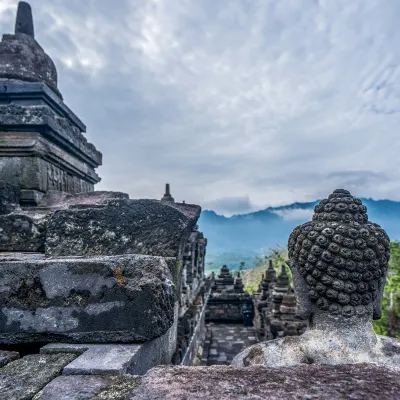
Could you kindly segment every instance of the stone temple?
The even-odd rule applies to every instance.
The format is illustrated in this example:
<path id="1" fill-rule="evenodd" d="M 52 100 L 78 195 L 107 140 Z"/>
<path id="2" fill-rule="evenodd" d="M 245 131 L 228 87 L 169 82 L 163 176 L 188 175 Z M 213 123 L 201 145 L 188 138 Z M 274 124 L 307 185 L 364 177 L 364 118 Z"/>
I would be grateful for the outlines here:
<path id="1" fill-rule="evenodd" d="M 4 35 L 0 45 L 0 297 L 0 346 L 27 354 L 40 351 L 42 359 L 50 358 L 71 359 L 71 354 L 82 353 L 84 358 L 78 358 L 63 369 L 85 373 L 90 370 L 145 372 L 149 367 L 162 363 L 191 363 L 197 356 L 198 340 L 192 340 L 204 324 L 206 285 L 204 268 L 207 240 L 198 230 L 197 223 L 201 210 L 200 206 L 175 202 L 167 184 L 165 196 L 160 200 L 131 200 L 125 193 L 92 191 L 100 179 L 95 170 L 102 163 L 102 154 L 84 138 L 85 126 L 76 114 L 67 107 L 57 86 L 57 73 L 54 63 L 35 39 L 31 7 L 22 1 L 18 8 L 14 35 Z M 110 364 L 101 365 L 96 358 L 109 358 Z M 113 358 L 118 359 L 117 366 L 113 365 Z M 185 326 L 185 336 L 179 334 Z"/>
<path id="2" fill-rule="evenodd" d="M 271 264 L 263 276 L 258 292 L 251 296 L 244 290 L 243 276 L 223 266 L 218 276 L 205 277 L 206 238 L 197 225 L 201 210 L 200 206 L 176 201 L 167 183 L 162 199 L 131 199 L 123 192 L 94 191 L 94 185 L 100 181 L 95 169 L 102 164 L 102 154 L 84 138 L 86 126 L 66 105 L 59 89 L 56 66 L 36 40 L 31 6 L 25 2 L 19 2 L 14 33 L 3 35 L 0 45 L 0 399 L 18 400 L 199 399 L 398 399 L 400 395 L 400 341 L 375 335 L 370 321 L 379 316 L 387 269 L 389 239 L 382 228 L 370 222 L 361 201 L 344 190 L 337 190 L 316 207 L 313 221 L 296 228 L 289 239 L 289 265 L 293 276 L 292 289 L 285 266 L 277 273 Z"/>

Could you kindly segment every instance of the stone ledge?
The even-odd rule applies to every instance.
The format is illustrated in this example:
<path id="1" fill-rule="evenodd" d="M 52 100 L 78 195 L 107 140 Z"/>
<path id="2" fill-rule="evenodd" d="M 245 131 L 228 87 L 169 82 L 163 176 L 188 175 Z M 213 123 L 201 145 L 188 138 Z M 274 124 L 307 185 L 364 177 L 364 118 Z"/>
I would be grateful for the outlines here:
<path id="1" fill-rule="evenodd" d="M 0 114 L 1 128 L 7 132 L 35 131 L 43 134 L 46 138 L 60 146 L 68 152 L 74 155 L 95 168 L 102 164 L 102 154 L 97 150 L 93 144 L 89 143 L 80 130 L 66 118 L 57 116 L 53 110 L 47 105 L 29 105 L 23 106 L 15 103 L 5 104 L 0 104 Z"/>
<path id="2" fill-rule="evenodd" d="M 48 344 L 40 350 L 41 354 L 62 353 L 67 353 L 78 354 L 82 354 L 69 364 L 63 368 L 63 375 L 120 375 L 126 373 L 131 365 L 135 363 L 139 351 L 142 345 L 141 344 L 113 345 L 103 344 L 105 345 L 94 345 L 90 344 L 86 345 L 78 344 Z"/>
<path id="3" fill-rule="evenodd" d="M 16 82 L 12 82 L 2 81 L 0 88 L 0 102 L 7 101 L 7 102 L 11 101 L 17 104 L 29 104 L 27 101 L 33 104 L 40 104 L 47 105 L 57 112 L 57 115 L 68 119 L 82 132 L 86 132 L 86 126 L 58 96 L 44 83 L 40 82 L 24 82 L 20 81 Z M 29 96 L 29 100 L 25 99 Z"/>
<path id="4" fill-rule="evenodd" d="M 255 400 L 310 399 L 342 399 L 395 400 L 399 398 L 400 388 L 400 369 L 373 364 L 353 364 L 336 366 L 320 365 L 304 365 L 295 367 L 277 368 L 270 368 L 259 366 L 244 368 L 238 368 L 226 366 L 198 367 L 159 367 L 152 369 L 143 377 L 140 385 L 129 398 L 137 400 L 202 400 L 207 399 L 230 400 L 239 400 L 250 399 Z"/>
<path id="5" fill-rule="evenodd" d="M 45 251 L 47 255 L 56 257 L 67 256 L 92 256 L 102 254 L 114 255 L 119 254 L 144 254 L 168 257 L 179 257 L 196 224 L 202 208 L 193 205 L 184 207 L 171 206 L 160 201 L 144 199 L 139 200 L 115 199 L 108 202 L 104 207 L 96 208 L 90 208 L 77 206 L 66 210 L 61 210 L 54 213 L 47 226 Z"/>
<path id="6" fill-rule="evenodd" d="M 99 183 L 100 179 L 93 167 L 78 157 L 72 152 L 66 150 L 48 139 L 38 132 L 32 131 L 26 132 L 20 131 L 2 132 L 2 142 L 0 146 L 0 157 L 17 157 L 21 158 L 32 157 L 40 157 L 71 175 L 76 176 L 93 184 Z M 30 183 L 24 182 L 25 185 Z M 47 174 L 42 170 L 45 175 Z M 25 161 L 25 166 L 27 166 Z"/>
<path id="7" fill-rule="evenodd" d="M 63 353 L 80 354 L 77 358 L 69 364 L 63 368 L 63 375 L 121 375 L 126 374 L 139 375 L 143 375 L 151 368 L 157 365 L 165 364 L 169 364 L 176 347 L 176 336 L 177 324 L 178 302 L 175 305 L 175 316 L 174 323 L 168 331 L 162 336 L 145 343 L 135 344 L 75 344 L 53 343 L 45 346 L 40 349 L 41 354 L 58 354 Z"/>

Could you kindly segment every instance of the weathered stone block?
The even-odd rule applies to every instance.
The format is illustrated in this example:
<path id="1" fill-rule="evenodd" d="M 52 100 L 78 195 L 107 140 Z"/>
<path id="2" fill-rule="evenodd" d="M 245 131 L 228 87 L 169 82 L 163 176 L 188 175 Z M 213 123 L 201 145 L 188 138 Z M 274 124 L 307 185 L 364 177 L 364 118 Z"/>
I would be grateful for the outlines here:
<path id="1" fill-rule="evenodd" d="M 17 185 L 23 189 L 40 191 L 44 193 L 48 190 L 61 190 L 72 193 L 92 191 L 93 185 L 101 180 L 94 170 L 102 163 L 102 156 L 93 145 L 88 142 L 81 132 L 85 130 L 85 126 L 45 84 L 37 82 L 12 82 L 6 73 L 2 75 L 2 66 L 12 70 L 18 70 L 21 61 L 15 53 L 8 53 L 11 58 L 15 57 L 16 66 L 9 62 L 3 65 L 0 60 L 0 128 L 1 132 L 0 141 L 0 179 Z M 22 45 L 26 35 L 18 35 L 11 43 L 16 48 Z M 6 47 L 9 52 L 8 40 L 0 43 L 0 55 Z M 23 40 L 20 44 L 18 39 Z"/>
<path id="2" fill-rule="evenodd" d="M 46 254 L 53 257 L 66 256 L 88 256 L 106 254 L 110 255 L 125 254 L 145 254 L 179 258 L 200 214 L 201 208 L 197 206 L 187 206 L 181 208 L 175 204 L 164 203 L 156 200 L 122 200 L 110 200 L 107 205 L 95 207 L 77 205 L 65 210 L 56 211 L 52 216 L 48 224 L 46 239 Z"/>
<path id="3" fill-rule="evenodd" d="M 5 180 L 24 189 L 33 190 L 44 192 L 48 190 L 60 190 L 71 193 L 75 193 L 92 191 L 95 183 L 100 180 L 93 168 L 88 166 L 86 162 L 51 142 L 45 138 L 38 132 L 6 132 L 1 134 L 0 147 L 0 179 Z"/>
<path id="4" fill-rule="evenodd" d="M 53 62 L 32 36 L 25 34 L 21 34 L 11 35 L 4 35 L 0 47 L 0 76 L 3 78 L 27 81 L 40 82 L 44 82 L 61 97 L 57 87 L 57 74 L 55 66 Z"/>
<path id="5" fill-rule="evenodd" d="M 95 399 L 102 400 L 123 399 L 127 398 L 134 388 L 139 384 L 140 378 L 129 375 L 115 376 L 97 376 L 76 375 L 72 376 L 59 376 L 51 382 L 39 393 L 32 400 L 72 400 Z"/>
<path id="6" fill-rule="evenodd" d="M 44 194 L 42 192 L 35 190 L 31 190 L 27 189 L 29 190 L 21 190 L 21 196 L 20 200 L 21 204 L 22 204 L 26 206 L 37 206 L 40 202 L 42 199 Z"/>
<path id="7" fill-rule="evenodd" d="M 161 336 L 170 328 L 174 321 L 174 285 L 167 261 L 161 257 L 134 255 L 82 258 L 44 259 L 37 256 L 17 256 L 0 257 L 0 343 L 49 342 L 70 342 L 95 343 L 145 341 Z"/>
<path id="8" fill-rule="evenodd" d="M 45 98 L 46 104 L 40 105 L 37 101 L 30 105 L 29 100 L 30 93 L 26 92 L 27 100 L 21 104 L 15 100 L 10 104 L 0 104 L 0 127 L 4 128 L 5 132 L 28 132 L 35 131 L 41 133 L 51 143 L 57 144 L 61 148 L 80 159 L 85 161 L 89 166 L 96 167 L 102 163 L 102 156 L 91 143 L 87 141 L 70 117 L 60 117 L 58 111 L 54 110 L 54 106 L 48 106 L 48 99 Z M 3 96 L 0 90 L 0 101 Z M 20 99 L 24 95 L 19 92 Z M 7 93 L 9 98 L 12 94 Z"/>
<path id="9" fill-rule="evenodd" d="M 291 399 L 364 399 L 395 400 L 399 398 L 400 386 L 400 370 L 379 365 L 363 363 L 358 364 L 334 366 L 322 365 L 303 365 L 294 367 L 278 368 L 269 368 L 261 366 L 257 366 L 246 368 L 237 368 L 225 366 L 195 367 L 158 367 L 151 370 L 143 377 L 140 386 L 127 398 L 138 400 L 200 400 L 205 399 L 238 400 L 248 399 L 261 400 L 268 399 L 272 400 Z"/>
<path id="10" fill-rule="evenodd" d="M 19 352 L 7 351 L 0 350 L 0 367 L 2 367 L 9 363 L 10 362 L 18 359 L 19 357 Z"/>
<path id="11" fill-rule="evenodd" d="M 44 355 L 30 355 L 18 360 L 12 362 L 0 369 L 0 398 L 10 400 L 30 400 L 41 389 L 52 380 L 61 374 L 63 367 L 72 361 L 77 356 L 73 354 L 46 354 Z"/>
<path id="12" fill-rule="evenodd" d="M 18 186 L 12 185 L 8 182 L 0 181 L 0 215 L 8 214 L 18 208 L 20 200 L 20 191 Z"/>
<path id="13" fill-rule="evenodd" d="M 0 215 L 0 251 L 17 252 L 37 252 L 44 251 L 46 217 L 21 214 L 9 214 L 5 215 Z"/>
<path id="14" fill-rule="evenodd" d="M 73 194 L 66 192 L 54 190 L 48 190 L 44 196 L 40 204 L 41 207 L 47 207 L 53 209 L 66 209 L 73 205 L 79 205 L 82 207 L 88 206 L 103 205 L 107 204 L 110 200 L 121 199 L 129 199 L 128 194 L 120 192 L 104 191 L 97 191 Z"/>
<path id="15" fill-rule="evenodd" d="M 165 334 L 147 342 L 138 344 L 69 344 L 55 343 L 49 344 L 41 348 L 41 353 L 45 354 L 58 353 L 64 352 L 69 353 L 79 354 L 81 355 L 63 369 L 63 375 L 121 375 L 127 373 L 135 375 L 143 375 L 152 367 L 163 364 L 170 364 L 174 352 L 176 348 L 178 304 L 175 304 L 174 323 Z"/>

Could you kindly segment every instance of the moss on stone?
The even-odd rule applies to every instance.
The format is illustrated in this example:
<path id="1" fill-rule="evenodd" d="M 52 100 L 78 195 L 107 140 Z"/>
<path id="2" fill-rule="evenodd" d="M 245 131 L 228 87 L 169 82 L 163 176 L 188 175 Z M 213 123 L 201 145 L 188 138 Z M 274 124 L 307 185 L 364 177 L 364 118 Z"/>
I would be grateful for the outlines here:
<path id="1" fill-rule="evenodd" d="M 112 384 L 113 385 L 92 398 L 92 400 L 125 400 L 132 390 L 139 386 L 141 381 L 140 377 L 136 376 L 120 376 L 116 382 Z"/>

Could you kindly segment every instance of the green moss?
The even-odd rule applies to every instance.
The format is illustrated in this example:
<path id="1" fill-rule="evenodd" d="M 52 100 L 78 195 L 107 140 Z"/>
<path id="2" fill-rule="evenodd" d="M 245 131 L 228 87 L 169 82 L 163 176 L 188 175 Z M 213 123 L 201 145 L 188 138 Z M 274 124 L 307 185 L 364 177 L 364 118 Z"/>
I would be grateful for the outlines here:
<path id="1" fill-rule="evenodd" d="M 117 382 L 116 382 L 109 388 L 92 398 L 92 400 L 125 400 L 131 394 L 132 390 L 139 386 L 140 382 L 140 377 L 135 376 L 129 377 L 131 376 L 123 376 L 118 378 Z"/>

